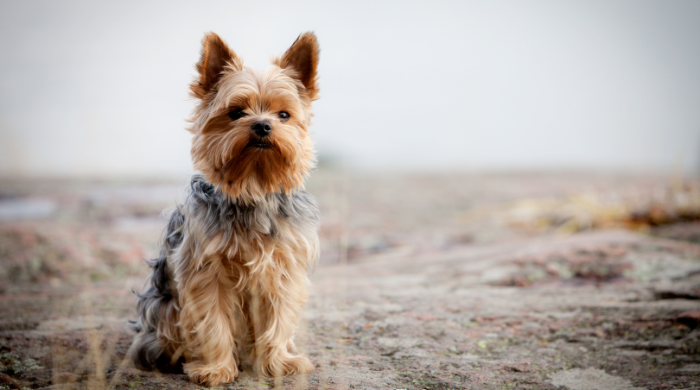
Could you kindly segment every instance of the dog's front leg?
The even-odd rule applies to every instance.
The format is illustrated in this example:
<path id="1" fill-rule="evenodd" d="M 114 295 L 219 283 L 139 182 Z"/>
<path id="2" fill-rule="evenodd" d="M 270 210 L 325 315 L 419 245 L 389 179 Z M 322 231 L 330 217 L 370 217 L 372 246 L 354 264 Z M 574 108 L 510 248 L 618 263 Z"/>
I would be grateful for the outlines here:
<path id="1" fill-rule="evenodd" d="M 186 342 L 187 348 L 186 358 L 187 362 L 184 366 L 184 370 L 191 380 L 202 384 L 215 385 L 234 381 L 238 374 L 236 342 L 234 338 L 236 312 L 240 309 L 240 298 L 235 295 L 233 282 L 223 267 L 221 259 L 213 258 L 205 262 L 198 268 L 183 276 L 178 288 L 181 307 L 180 322 Z"/>
<path id="2" fill-rule="evenodd" d="M 269 377 L 276 377 L 311 372 L 315 368 L 308 359 L 292 350 L 294 348 L 293 337 L 298 325 L 301 310 L 308 298 L 307 285 L 308 281 L 305 268 L 290 267 L 282 274 L 270 273 L 262 276 L 251 292 L 251 309 L 249 314 L 253 321 L 255 339 L 253 352 L 256 370 Z"/>

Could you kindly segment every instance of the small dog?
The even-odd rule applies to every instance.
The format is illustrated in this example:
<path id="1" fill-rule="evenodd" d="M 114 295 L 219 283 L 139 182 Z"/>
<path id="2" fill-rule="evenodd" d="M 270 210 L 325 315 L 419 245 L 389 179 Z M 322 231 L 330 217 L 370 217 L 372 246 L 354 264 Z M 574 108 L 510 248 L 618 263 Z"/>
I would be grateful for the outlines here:
<path id="1" fill-rule="evenodd" d="M 319 211 L 314 198 L 303 190 L 303 182 L 315 165 L 315 154 L 309 132 L 312 103 L 318 96 L 317 71 L 319 48 L 314 33 L 302 33 L 283 56 L 272 60 L 272 66 L 263 72 L 244 67 L 241 60 L 217 34 L 209 33 L 204 37 L 201 58 L 196 65 L 198 75 L 190 87 L 198 104 L 191 119 L 193 139 L 191 154 L 195 168 L 203 174 L 193 176 L 186 199 L 171 215 L 158 259 L 148 262 L 154 271 L 138 301 L 139 318 L 132 326 L 138 332 L 128 354 L 138 368 L 167 369 L 182 363 L 184 371 L 193 382 L 212 385 L 234 381 L 244 361 L 266 376 L 274 377 L 312 371 L 314 367 L 307 358 L 296 352 L 293 340 L 301 310 L 308 297 L 307 269 L 317 261 L 319 250 L 318 234 Z"/>

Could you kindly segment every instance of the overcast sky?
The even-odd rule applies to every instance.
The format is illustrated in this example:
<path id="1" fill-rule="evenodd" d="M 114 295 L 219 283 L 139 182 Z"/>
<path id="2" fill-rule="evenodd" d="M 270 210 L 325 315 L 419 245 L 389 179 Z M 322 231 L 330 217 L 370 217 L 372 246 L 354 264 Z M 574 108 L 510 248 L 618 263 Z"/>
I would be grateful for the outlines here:
<path id="1" fill-rule="evenodd" d="M 312 131 L 320 154 L 362 169 L 544 169 L 655 170 L 668 173 L 683 162 L 687 170 L 700 168 L 700 1 L 395 1 L 310 2 L 168 1 L 4 1 L 0 2 L 0 175 L 170 175 L 191 172 L 189 153 L 190 135 L 183 128 L 193 104 L 187 94 L 204 31 L 217 31 L 249 66 L 266 67 L 272 54 L 282 54 L 301 31 L 315 30 L 322 48 L 320 68 L 321 98 L 315 105 L 316 119 Z"/>

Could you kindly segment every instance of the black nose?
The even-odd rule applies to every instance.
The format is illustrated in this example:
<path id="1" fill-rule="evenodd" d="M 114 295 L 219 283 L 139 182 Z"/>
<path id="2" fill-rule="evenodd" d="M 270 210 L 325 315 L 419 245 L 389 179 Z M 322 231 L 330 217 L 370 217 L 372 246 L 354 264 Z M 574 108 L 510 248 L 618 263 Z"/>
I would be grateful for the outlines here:
<path id="1" fill-rule="evenodd" d="M 255 122 L 252 126 L 252 130 L 260 137 L 268 136 L 272 129 L 270 123 L 266 121 L 257 121 L 259 122 Z"/>

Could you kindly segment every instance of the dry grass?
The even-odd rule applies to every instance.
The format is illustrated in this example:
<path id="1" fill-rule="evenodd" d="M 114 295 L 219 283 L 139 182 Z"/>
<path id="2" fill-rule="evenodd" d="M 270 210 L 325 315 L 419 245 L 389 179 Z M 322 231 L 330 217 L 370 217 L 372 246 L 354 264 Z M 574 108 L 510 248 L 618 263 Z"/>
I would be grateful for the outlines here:
<path id="1" fill-rule="evenodd" d="M 683 186 L 677 187 L 658 187 L 650 190 L 635 188 L 624 191 L 620 190 L 579 193 L 560 198 L 533 198 L 521 200 L 489 209 L 465 213 L 465 219 L 494 218 L 507 225 L 515 228 L 538 233 L 553 232 L 560 234 L 569 234 L 585 230 L 622 228 L 648 232 L 652 227 L 683 222 L 700 220 L 700 182 L 690 182 Z"/>

